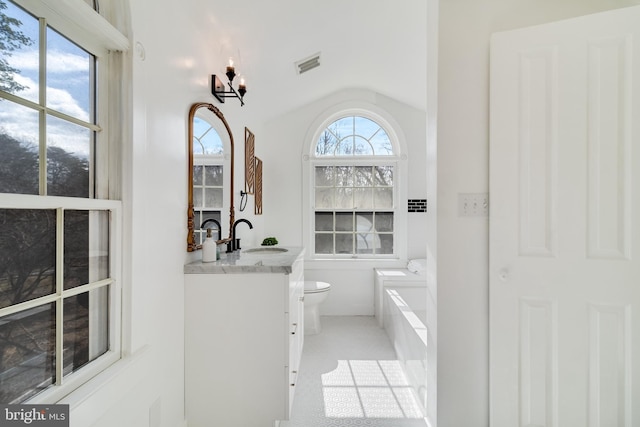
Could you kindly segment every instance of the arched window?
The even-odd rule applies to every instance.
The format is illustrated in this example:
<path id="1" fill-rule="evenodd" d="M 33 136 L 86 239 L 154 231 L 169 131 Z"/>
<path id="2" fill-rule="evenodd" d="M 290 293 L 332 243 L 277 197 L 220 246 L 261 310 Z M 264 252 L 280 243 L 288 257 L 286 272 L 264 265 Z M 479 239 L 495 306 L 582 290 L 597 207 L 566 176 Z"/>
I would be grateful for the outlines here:
<path id="1" fill-rule="evenodd" d="M 334 119 L 320 130 L 311 150 L 312 214 L 312 245 L 314 258 L 387 258 L 396 256 L 396 228 L 398 149 L 392 133 L 381 124 L 379 119 L 358 114 L 347 114 Z"/>
<path id="2" fill-rule="evenodd" d="M 214 219 L 220 222 L 225 198 L 224 193 L 224 144 L 216 128 L 205 119 L 195 116 L 193 124 L 193 157 L 194 161 L 193 182 L 194 225 L 195 225 L 196 244 L 202 244 L 207 231 L 200 229 L 200 225 L 207 219 Z"/>
<path id="3" fill-rule="evenodd" d="M 349 116 L 337 120 L 332 123 L 324 130 L 316 143 L 315 155 L 318 157 L 329 156 L 364 156 L 368 155 L 379 156 L 385 156 L 394 154 L 393 146 L 386 131 L 377 123 L 369 118 L 358 116 Z"/>

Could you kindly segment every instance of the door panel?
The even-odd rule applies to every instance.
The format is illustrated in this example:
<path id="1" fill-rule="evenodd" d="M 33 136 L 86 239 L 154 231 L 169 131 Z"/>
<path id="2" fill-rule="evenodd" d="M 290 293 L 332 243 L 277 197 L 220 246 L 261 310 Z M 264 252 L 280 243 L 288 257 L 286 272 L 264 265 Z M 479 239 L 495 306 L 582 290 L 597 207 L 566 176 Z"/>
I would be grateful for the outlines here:
<path id="1" fill-rule="evenodd" d="M 640 247 L 640 224 L 637 219 L 640 211 L 640 82 L 632 77 L 640 75 L 640 7 L 632 7 L 494 35 L 491 42 L 490 188 L 492 203 L 490 221 L 490 345 L 491 425 L 497 427 L 530 426 L 630 426 L 640 423 L 632 408 L 640 408 L 640 263 L 637 253 Z"/>

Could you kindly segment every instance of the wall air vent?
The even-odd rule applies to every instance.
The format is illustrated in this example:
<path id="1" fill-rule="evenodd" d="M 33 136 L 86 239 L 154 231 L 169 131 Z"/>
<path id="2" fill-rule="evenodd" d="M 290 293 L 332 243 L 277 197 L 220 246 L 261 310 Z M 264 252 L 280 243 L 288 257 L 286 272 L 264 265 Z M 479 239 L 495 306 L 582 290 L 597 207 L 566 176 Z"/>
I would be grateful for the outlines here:
<path id="1" fill-rule="evenodd" d="M 297 73 L 302 74 L 310 70 L 320 66 L 320 52 L 309 57 L 299 61 L 295 62 Z"/>

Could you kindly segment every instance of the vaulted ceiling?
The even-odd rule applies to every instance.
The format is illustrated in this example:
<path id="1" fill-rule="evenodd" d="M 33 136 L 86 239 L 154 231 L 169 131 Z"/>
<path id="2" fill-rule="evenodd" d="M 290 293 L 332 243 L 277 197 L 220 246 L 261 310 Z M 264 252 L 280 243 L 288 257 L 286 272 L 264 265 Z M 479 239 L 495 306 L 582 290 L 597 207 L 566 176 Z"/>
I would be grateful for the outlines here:
<path id="1" fill-rule="evenodd" d="M 426 109 L 426 74 L 427 16 L 425 0 L 405 0 L 401 2 L 360 0 L 284 0 L 266 1 L 238 0 L 231 2 L 215 2 L 211 22 L 220 36 L 211 46 L 211 52 L 223 58 L 233 57 L 239 73 L 245 76 L 248 88 L 247 102 L 270 117 L 281 114 L 345 88 L 362 88 L 372 90 L 420 109 Z M 320 52 L 320 66 L 299 76 L 295 63 Z M 223 74 L 226 63 L 222 63 L 216 72 Z"/>

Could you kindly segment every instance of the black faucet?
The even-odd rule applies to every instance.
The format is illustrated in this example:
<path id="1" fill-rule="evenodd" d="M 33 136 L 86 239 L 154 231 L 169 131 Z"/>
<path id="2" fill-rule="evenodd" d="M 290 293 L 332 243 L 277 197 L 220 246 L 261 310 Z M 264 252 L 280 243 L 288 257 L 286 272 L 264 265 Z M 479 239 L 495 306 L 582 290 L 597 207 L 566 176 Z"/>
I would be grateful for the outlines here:
<path id="1" fill-rule="evenodd" d="M 216 224 L 217 226 L 218 235 L 218 239 L 216 240 L 221 240 L 222 231 L 221 227 L 220 222 L 215 219 L 211 218 L 212 219 L 208 219 L 203 222 L 200 227 L 202 229 L 204 229 L 206 224 L 210 222 L 212 222 Z"/>
<path id="2" fill-rule="evenodd" d="M 239 219 L 234 222 L 234 223 L 232 227 L 232 243 L 231 241 L 232 251 L 233 251 L 241 249 L 240 244 L 240 239 L 236 237 L 236 228 L 238 224 L 243 222 L 248 224 L 249 228 L 252 230 L 253 226 L 249 220 L 245 219 Z"/>

